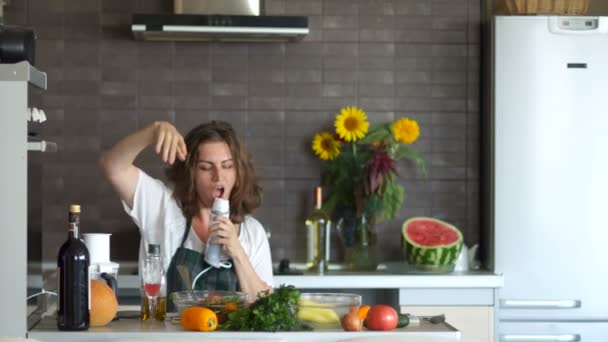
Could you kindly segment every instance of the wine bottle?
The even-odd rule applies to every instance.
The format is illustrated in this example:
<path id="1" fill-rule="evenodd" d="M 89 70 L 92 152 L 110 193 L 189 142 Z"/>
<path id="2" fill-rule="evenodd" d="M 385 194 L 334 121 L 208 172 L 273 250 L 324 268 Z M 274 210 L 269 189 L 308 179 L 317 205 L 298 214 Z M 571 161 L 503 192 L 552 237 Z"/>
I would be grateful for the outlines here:
<path id="1" fill-rule="evenodd" d="M 90 321 L 90 284 L 89 273 L 90 259 L 89 252 L 85 244 L 78 238 L 80 221 L 80 205 L 70 205 L 68 214 L 69 222 L 68 240 L 59 248 L 57 266 L 58 288 L 58 296 L 57 303 L 58 307 L 57 318 L 57 325 L 59 330 L 88 330 Z"/>
<path id="2" fill-rule="evenodd" d="M 318 186 L 314 191 L 314 210 L 307 216 L 305 223 L 307 231 L 307 235 L 306 239 L 307 243 L 307 259 L 306 264 L 307 270 L 313 272 L 322 274 L 328 271 L 329 249 L 329 241 L 331 224 L 328 215 L 322 209 L 322 188 Z"/>

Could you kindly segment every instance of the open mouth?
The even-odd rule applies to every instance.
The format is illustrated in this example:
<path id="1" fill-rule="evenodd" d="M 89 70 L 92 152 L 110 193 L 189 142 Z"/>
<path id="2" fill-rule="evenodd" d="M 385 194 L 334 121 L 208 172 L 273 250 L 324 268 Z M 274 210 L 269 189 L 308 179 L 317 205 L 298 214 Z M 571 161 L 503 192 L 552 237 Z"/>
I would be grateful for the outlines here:
<path id="1" fill-rule="evenodd" d="M 219 185 L 214 189 L 213 194 L 213 198 L 222 198 L 224 194 L 225 190 L 223 186 Z"/>

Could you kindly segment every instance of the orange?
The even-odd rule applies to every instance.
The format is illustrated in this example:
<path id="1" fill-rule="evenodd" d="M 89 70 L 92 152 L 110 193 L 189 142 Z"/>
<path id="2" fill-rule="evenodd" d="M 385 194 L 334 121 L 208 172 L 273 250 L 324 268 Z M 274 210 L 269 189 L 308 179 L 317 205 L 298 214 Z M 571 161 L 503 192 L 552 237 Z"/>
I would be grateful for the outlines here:
<path id="1" fill-rule="evenodd" d="M 357 314 L 357 315 L 361 320 L 365 320 L 367 316 L 369 309 L 370 311 L 370 306 L 368 305 L 363 305 L 358 309 Z"/>
<path id="2" fill-rule="evenodd" d="M 113 320 L 117 312 L 118 304 L 114 293 L 110 287 L 103 282 L 98 280 L 91 280 L 90 285 L 90 298 L 91 302 L 90 315 L 90 326 L 95 327 L 104 326 Z"/>
<path id="3" fill-rule="evenodd" d="M 215 312 L 208 308 L 202 307 L 187 307 L 181 314 L 180 318 L 180 322 L 181 326 L 187 330 L 202 331 L 212 331 L 216 329 L 218 325 L 218 320 L 217 316 Z"/>

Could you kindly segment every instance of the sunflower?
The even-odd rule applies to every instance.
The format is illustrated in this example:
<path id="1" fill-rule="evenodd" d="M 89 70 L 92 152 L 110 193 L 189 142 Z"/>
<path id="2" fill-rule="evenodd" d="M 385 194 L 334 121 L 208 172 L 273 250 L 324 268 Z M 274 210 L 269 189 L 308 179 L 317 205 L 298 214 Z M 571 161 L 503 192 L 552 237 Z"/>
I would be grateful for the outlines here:
<path id="1" fill-rule="evenodd" d="M 340 114 L 336 117 L 335 124 L 336 131 L 341 138 L 348 142 L 353 142 L 364 137 L 368 130 L 369 126 L 365 112 L 356 107 L 347 107 L 342 109 Z"/>
<path id="2" fill-rule="evenodd" d="M 315 135 L 313 139 L 312 146 L 313 151 L 323 160 L 332 160 L 338 156 L 340 152 L 341 143 L 335 139 L 334 139 L 333 135 L 327 132 L 323 132 Z"/>
<path id="3" fill-rule="evenodd" d="M 406 144 L 410 144 L 414 142 L 419 136 L 419 128 L 418 124 L 415 120 L 411 120 L 407 118 L 403 118 L 398 120 L 392 125 L 392 129 L 393 135 L 396 140 Z"/>

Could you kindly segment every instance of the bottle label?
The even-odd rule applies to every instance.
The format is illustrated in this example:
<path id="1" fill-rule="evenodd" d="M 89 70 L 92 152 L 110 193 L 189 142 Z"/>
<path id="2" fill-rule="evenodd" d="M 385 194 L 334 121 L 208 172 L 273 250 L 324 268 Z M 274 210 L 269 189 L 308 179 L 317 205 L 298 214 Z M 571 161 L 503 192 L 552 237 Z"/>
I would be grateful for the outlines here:
<path id="1" fill-rule="evenodd" d="M 315 228 L 314 224 L 309 223 L 306 225 L 307 229 L 306 236 L 307 242 L 306 240 L 307 252 L 307 261 L 308 263 L 316 261 L 315 260 Z"/>
<path id="2" fill-rule="evenodd" d="M 229 259 L 221 252 L 222 246 L 218 244 L 212 243 L 208 239 L 207 244 L 205 249 L 204 258 L 207 263 L 216 268 L 221 267 L 221 261 Z M 229 211 L 221 211 L 216 208 L 213 208 L 210 215 L 210 224 L 212 224 L 216 221 L 217 217 L 229 217 Z"/>
<path id="3" fill-rule="evenodd" d="M 74 232 L 74 237 L 78 238 L 79 231 L 78 230 L 80 223 L 80 213 L 74 213 L 70 212 L 68 220 L 69 224 L 69 230 L 73 232 Z"/>

